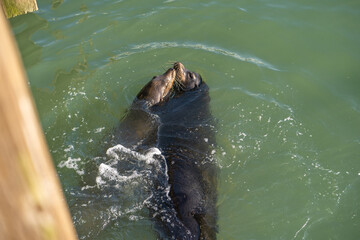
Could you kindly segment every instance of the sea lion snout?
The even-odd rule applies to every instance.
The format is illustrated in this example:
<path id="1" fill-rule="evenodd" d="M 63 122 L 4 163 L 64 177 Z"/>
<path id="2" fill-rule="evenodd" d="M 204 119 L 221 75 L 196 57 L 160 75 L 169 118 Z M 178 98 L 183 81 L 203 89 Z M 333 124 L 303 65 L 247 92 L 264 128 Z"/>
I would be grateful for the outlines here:
<path id="1" fill-rule="evenodd" d="M 163 74 L 164 78 L 165 84 L 167 87 L 171 87 L 166 91 L 170 91 L 170 88 L 171 89 L 176 78 L 176 70 L 174 68 L 170 68 Z"/>
<path id="2" fill-rule="evenodd" d="M 182 63 L 180 62 L 175 62 L 173 66 L 176 71 L 176 74 L 177 80 L 182 81 L 185 79 L 186 69 Z"/>
<path id="3" fill-rule="evenodd" d="M 170 68 L 163 74 L 167 77 L 165 78 L 169 78 L 169 80 L 174 80 L 176 75 L 176 70 L 174 68 Z"/>

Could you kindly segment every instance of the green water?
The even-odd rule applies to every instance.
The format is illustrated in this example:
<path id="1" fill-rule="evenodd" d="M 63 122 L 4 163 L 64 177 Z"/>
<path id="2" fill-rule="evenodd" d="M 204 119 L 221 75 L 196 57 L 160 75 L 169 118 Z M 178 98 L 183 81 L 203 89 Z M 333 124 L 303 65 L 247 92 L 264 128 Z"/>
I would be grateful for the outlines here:
<path id="1" fill-rule="evenodd" d="M 38 1 L 40 11 L 10 20 L 19 45 L 43 127 L 80 239 L 157 239 L 146 209 L 142 204 L 144 192 L 129 194 L 120 190 L 121 194 L 97 194 L 96 178 L 107 147 L 105 140 L 131 103 L 136 94 L 151 77 L 161 73 L 175 61 L 181 61 L 190 69 L 200 73 L 210 88 L 212 114 L 217 120 L 217 144 L 216 161 L 220 168 L 218 192 L 219 228 L 218 239 L 340 239 L 360 239 L 360 2 L 347 0 L 309 1 L 259 0 L 229 1 L 93 1 Z"/>

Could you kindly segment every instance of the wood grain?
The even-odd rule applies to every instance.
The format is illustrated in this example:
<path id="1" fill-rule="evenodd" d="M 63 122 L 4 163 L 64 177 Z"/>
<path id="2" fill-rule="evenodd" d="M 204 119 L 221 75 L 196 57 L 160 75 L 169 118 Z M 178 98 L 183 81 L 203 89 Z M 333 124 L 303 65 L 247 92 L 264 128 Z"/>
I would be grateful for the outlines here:
<path id="1" fill-rule="evenodd" d="M 15 240 L 30 239 L 45 240 L 62 239 L 71 240 L 76 239 L 76 233 L 72 224 L 70 215 L 45 140 L 27 82 L 26 77 L 12 33 L 4 15 L 0 9 L 0 140 L 0 239 Z"/>

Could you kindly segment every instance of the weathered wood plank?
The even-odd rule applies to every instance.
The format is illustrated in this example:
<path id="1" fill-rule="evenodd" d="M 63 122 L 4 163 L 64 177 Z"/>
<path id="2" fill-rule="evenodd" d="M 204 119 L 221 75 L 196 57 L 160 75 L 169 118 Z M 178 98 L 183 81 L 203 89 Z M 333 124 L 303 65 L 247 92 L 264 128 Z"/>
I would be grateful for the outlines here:
<path id="1" fill-rule="evenodd" d="M 0 0 L 0 2 L 4 11 L 6 17 L 9 18 L 14 17 L 18 15 L 24 14 L 38 10 L 38 8 L 36 0 Z"/>
<path id="2" fill-rule="evenodd" d="M 0 9 L 0 113 L 0 239 L 15 240 L 56 240 L 60 239 L 73 240 L 77 238 L 66 203 L 55 171 L 39 121 L 32 97 L 27 85 L 26 77 L 15 42 L 5 16 Z"/>

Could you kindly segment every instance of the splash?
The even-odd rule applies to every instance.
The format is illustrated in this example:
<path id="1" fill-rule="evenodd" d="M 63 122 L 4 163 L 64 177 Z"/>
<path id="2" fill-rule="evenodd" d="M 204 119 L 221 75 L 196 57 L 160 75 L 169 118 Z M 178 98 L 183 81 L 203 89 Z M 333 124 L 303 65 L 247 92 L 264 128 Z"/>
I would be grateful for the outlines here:
<path id="1" fill-rule="evenodd" d="M 80 235 L 93 238 L 99 234 L 108 226 L 117 222 L 128 222 L 145 221 L 153 215 L 165 215 L 158 213 L 161 209 L 160 205 L 168 199 L 168 195 L 169 189 L 166 162 L 159 149 L 155 148 L 150 148 L 142 152 L 135 151 L 120 144 L 107 149 L 105 157 L 97 158 L 96 161 L 102 161 L 97 169 L 97 175 L 95 179 L 95 185 L 83 187 L 80 191 L 75 190 L 71 193 L 76 205 L 72 207 L 73 213 L 73 220 Z M 151 209 L 153 214 L 149 216 L 148 209 Z"/>
<path id="2" fill-rule="evenodd" d="M 117 188 L 121 188 L 124 184 L 129 183 L 136 185 L 140 183 L 147 183 L 151 182 L 152 174 L 157 173 L 161 173 L 166 174 L 166 165 L 164 157 L 161 154 L 160 150 L 156 148 L 150 148 L 143 154 L 125 147 L 119 144 L 110 148 L 106 152 L 106 154 L 109 159 L 106 163 L 101 163 L 99 167 L 98 174 L 96 178 L 96 182 L 99 188 L 110 184 Z"/>

